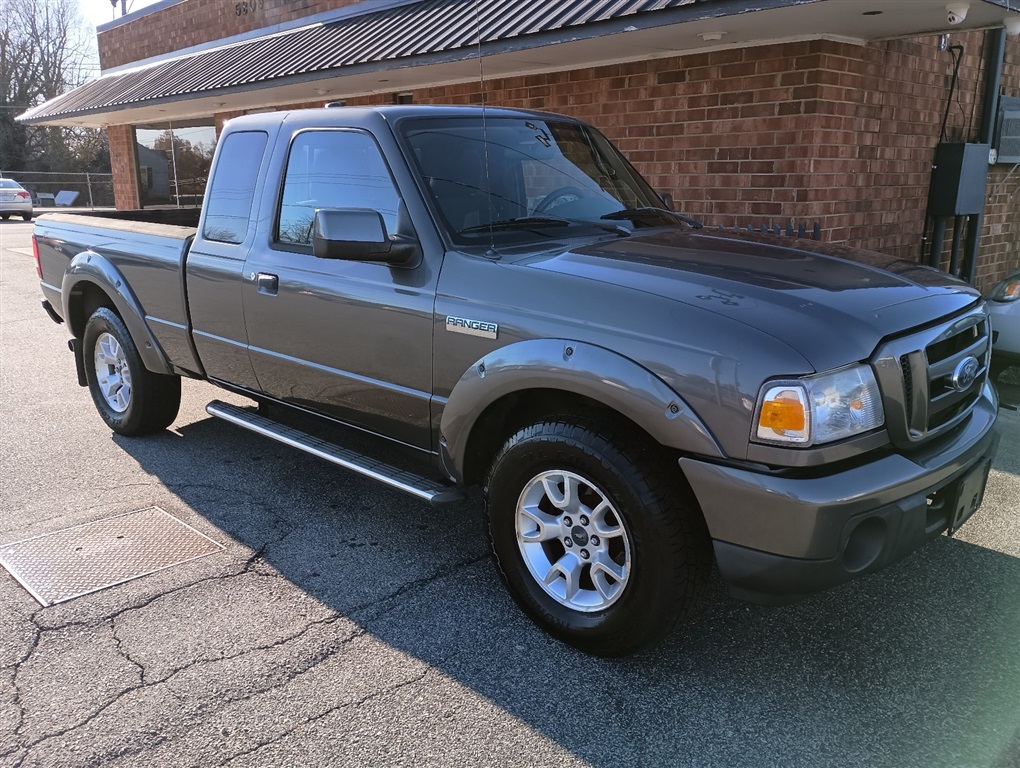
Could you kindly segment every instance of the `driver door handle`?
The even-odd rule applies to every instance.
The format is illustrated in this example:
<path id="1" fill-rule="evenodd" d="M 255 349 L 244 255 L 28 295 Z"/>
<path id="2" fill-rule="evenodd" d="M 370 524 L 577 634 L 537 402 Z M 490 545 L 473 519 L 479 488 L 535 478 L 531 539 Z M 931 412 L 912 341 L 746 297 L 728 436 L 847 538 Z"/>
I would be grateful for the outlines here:
<path id="1" fill-rule="evenodd" d="M 266 273 L 258 273 L 256 280 L 257 288 L 257 292 L 264 295 L 274 296 L 278 294 L 279 283 L 279 279 L 277 275 Z"/>

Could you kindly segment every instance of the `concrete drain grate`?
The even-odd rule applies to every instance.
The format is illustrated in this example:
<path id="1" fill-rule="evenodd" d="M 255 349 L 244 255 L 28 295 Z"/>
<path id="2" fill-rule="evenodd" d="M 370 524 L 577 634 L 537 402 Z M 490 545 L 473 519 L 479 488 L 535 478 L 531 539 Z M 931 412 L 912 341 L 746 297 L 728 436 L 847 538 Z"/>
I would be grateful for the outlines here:
<path id="1" fill-rule="evenodd" d="M 0 546 L 0 563 L 43 607 L 66 601 L 183 563 L 222 551 L 225 547 L 156 506 L 146 508 Z"/>

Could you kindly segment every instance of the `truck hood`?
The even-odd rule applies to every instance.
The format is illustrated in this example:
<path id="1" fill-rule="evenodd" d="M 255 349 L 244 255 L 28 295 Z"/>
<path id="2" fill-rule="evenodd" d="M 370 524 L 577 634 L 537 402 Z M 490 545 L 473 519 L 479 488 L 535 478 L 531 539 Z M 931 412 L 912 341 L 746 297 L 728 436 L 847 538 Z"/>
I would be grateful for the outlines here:
<path id="1" fill-rule="evenodd" d="M 799 352 L 818 372 L 869 358 L 881 339 L 967 308 L 981 298 L 975 288 L 942 272 L 877 253 L 803 240 L 745 233 L 661 231 L 540 255 L 524 260 L 527 266 L 595 280 L 666 298 L 734 319 L 777 338 Z"/>

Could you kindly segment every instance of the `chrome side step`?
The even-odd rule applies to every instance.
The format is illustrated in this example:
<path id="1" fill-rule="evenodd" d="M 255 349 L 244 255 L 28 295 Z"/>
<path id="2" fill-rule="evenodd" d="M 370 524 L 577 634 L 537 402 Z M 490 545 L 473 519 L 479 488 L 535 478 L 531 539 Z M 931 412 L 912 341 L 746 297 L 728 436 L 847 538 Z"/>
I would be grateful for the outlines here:
<path id="1" fill-rule="evenodd" d="M 249 430 L 373 479 L 438 506 L 458 502 L 464 498 L 460 489 L 392 466 L 274 421 L 249 410 L 220 401 L 212 401 L 206 407 L 207 413 Z"/>

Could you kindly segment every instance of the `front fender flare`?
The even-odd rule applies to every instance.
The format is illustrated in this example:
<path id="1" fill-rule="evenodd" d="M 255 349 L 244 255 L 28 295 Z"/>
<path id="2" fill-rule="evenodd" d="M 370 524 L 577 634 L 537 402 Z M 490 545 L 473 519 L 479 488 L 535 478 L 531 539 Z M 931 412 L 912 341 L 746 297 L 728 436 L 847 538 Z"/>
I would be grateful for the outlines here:
<path id="1" fill-rule="evenodd" d="M 489 406 L 508 394 L 531 389 L 551 389 L 578 394 L 603 404 L 633 421 L 661 444 L 687 453 L 713 457 L 725 457 L 718 442 L 689 405 L 671 388 L 654 374 L 634 361 L 608 349 L 584 343 L 559 339 L 538 339 L 518 342 L 491 352 L 469 368 L 453 388 L 442 415 L 440 427 L 444 463 L 456 478 L 463 478 L 468 444 L 473 426 Z"/>
<path id="2" fill-rule="evenodd" d="M 145 319 L 144 310 L 123 276 L 109 259 L 92 251 L 83 251 L 71 260 L 64 274 L 61 290 L 63 314 L 74 337 L 82 338 L 87 317 L 75 317 L 71 311 L 72 300 L 88 285 L 93 285 L 103 291 L 111 300 L 117 313 L 123 320 L 147 369 L 155 373 L 168 374 L 174 373 L 164 352 L 151 332 Z"/>

